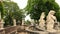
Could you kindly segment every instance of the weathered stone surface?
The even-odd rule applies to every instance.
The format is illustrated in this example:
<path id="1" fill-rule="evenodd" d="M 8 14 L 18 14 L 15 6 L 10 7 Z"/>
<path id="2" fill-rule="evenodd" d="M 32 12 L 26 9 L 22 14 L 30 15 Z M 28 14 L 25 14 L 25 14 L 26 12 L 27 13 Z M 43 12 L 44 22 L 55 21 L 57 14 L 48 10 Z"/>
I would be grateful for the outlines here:
<path id="1" fill-rule="evenodd" d="M 50 32 L 47 34 L 60 34 L 60 32 Z"/>
<path id="2" fill-rule="evenodd" d="M 19 27 L 20 26 L 14 26 L 10 27 L 3 29 L 5 30 L 5 34 L 7 34 L 11 33 L 16 32 Z"/>
<path id="3" fill-rule="evenodd" d="M 5 30 L 4 29 L 0 29 L 0 34 L 5 34 Z"/>
<path id="4" fill-rule="evenodd" d="M 45 19 L 45 13 L 43 11 L 42 13 L 39 20 L 39 24 L 40 28 L 44 29 L 45 27 L 45 22 L 44 17 Z"/>
<path id="5" fill-rule="evenodd" d="M 12 25 L 16 26 L 16 19 L 13 19 L 13 23 L 15 24 Z"/>
<path id="6" fill-rule="evenodd" d="M 46 28 L 47 26 L 47 31 L 51 32 L 55 32 L 57 30 L 53 29 L 54 27 L 54 23 L 58 22 L 57 21 L 56 17 L 54 16 L 55 12 L 56 11 L 51 10 L 48 15 L 47 17 L 46 24 L 47 22 Z"/>

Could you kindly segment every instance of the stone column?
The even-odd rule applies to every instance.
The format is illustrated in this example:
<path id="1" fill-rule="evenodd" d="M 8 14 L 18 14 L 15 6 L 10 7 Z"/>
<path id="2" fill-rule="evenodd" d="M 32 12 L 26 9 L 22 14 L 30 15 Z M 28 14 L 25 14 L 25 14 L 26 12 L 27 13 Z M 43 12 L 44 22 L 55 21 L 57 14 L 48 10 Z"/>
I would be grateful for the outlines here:
<path id="1" fill-rule="evenodd" d="M 13 19 L 14 26 L 16 26 L 16 19 Z"/>
<path id="2" fill-rule="evenodd" d="M 2 18 L 0 21 L 0 29 L 3 29 L 4 22 Z"/>

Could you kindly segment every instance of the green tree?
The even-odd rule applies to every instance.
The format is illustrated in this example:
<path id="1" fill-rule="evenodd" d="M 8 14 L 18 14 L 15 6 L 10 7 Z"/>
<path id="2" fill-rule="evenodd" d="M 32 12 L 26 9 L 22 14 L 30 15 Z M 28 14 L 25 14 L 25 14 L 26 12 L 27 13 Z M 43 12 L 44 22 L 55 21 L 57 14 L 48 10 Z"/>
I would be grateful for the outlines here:
<path id="1" fill-rule="evenodd" d="M 56 14 L 57 19 L 60 23 L 60 7 L 59 10 Z"/>
<path id="2" fill-rule="evenodd" d="M 4 10 L 3 1 L 0 1 L 0 10 L 2 20 L 4 16 L 5 11 L 4 13 Z"/>
<path id="3" fill-rule="evenodd" d="M 30 14 L 31 18 L 37 20 L 39 20 L 40 16 L 42 12 L 45 12 L 46 16 L 50 10 L 52 10 L 56 11 L 56 17 L 59 11 L 59 5 L 54 1 L 56 0 L 28 0 L 28 4 L 26 8 L 24 9 L 29 12 L 27 13 Z"/>
<path id="4" fill-rule="evenodd" d="M 4 5 L 5 15 L 5 25 L 13 25 L 13 19 L 16 19 L 18 22 L 18 20 L 22 20 L 22 17 L 25 16 L 21 13 L 23 13 L 22 10 L 20 10 L 17 4 L 18 3 L 12 2 L 8 2 L 4 1 Z"/>

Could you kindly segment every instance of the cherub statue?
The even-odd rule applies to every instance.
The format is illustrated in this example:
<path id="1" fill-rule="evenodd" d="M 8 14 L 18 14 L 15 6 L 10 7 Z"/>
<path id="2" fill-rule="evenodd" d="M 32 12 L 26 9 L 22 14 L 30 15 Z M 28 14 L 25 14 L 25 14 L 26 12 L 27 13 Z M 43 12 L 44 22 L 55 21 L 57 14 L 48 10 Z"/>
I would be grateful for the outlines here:
<path id="1" fill-rule="evenodd" d="M 51 10 L 50 10 L 49 14 L 48 12 L 46 23 L 47 23 L 46 28 L 47 26 L 47 30 L 53 32 L 51 31 L 56 31 L 52 28 L 54 28 L 54 23 L 58 21 L 57 20 L 55 16 L 54 17 L 55 11 Z"/>
<path id="2" fill-rule="evenodd" d="M 44 30 L 45 26 L 44 28 L 45 24 L 45 19 L 44 21 L 45 16 L 45 12 L 42 12 L 42 13 L 39 20 L 39 24 L 40 28 L 43 28 Z"/>

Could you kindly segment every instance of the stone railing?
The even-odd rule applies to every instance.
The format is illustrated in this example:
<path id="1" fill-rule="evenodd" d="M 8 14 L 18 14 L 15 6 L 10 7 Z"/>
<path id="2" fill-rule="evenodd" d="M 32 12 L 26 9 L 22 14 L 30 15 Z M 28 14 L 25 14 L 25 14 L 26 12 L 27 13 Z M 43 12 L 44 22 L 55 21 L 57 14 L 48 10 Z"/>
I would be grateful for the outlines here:
<path id="1" fill-rule="evenodd" d="M 17 32 L 17 30 L 19 26 L 10 26 L 12 27 L 8 27 L 0 30 L 0 34 L 16 34 Z"/>
<path id="2" fill-rule="evenodd" d="M 0 34 L 5 34 L 5 30 L 4 29 L 0 29 Z"/>
<path id="3" fill-rule="evenodd" d="M 19 26 L 14 26 L 6 28 L 5 29 L 5 34 L 11 33 L 15 32 L 16 34 L 18 27 Z"/>
<path id="4" fill-rule="evenodd" d="M 34 26 L 30 27 L 30 28 L 34 29 L 33 30 L 29 29 L 26 29 L 30 26 L 22 25 L 24 26 L 13 26 L 2 29 L 0 29 L 0 34 L 60 34 L 60 32 L 54 32 L 50 33 L 52 32 L 42 31 L 40 30 L 39 32 L 37 28 L 37 31 L 36 28 L 32 28 Z"/>
<path id="5" fill-rule="evenodd" d="M 38 29 L 40 28 L 35 28 L 34 26 L 30 26 L 23 25 L 22 27 L 21 25 L 17 31 L 19 34 L 60 34 L 60 32 L 50 32 L 43 30 Z M 28 28 L 29 27 L 29 30 Z M 30 29 L 31 28 L 33 29 Z"/>

